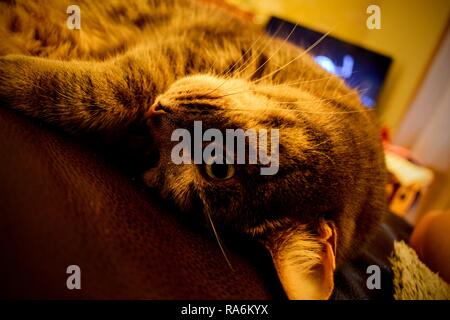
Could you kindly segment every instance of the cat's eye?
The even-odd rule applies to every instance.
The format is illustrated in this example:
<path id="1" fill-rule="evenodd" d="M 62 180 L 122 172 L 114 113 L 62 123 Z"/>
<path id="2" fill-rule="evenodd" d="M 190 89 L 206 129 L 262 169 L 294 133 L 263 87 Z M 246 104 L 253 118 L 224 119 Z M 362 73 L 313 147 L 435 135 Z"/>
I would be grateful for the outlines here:
<path id="1" fill-rule="evenodd" d="M 234 165 L 230 164 L 221 164 L 214 162 L 210 163 L 212 164 L 205 164 L 205 168 L 206 174 L 210 177 L 214 179 L 221 180 L 225 180 L 229 179 L 233 177 L 235 173 L 235 169 Z"/>

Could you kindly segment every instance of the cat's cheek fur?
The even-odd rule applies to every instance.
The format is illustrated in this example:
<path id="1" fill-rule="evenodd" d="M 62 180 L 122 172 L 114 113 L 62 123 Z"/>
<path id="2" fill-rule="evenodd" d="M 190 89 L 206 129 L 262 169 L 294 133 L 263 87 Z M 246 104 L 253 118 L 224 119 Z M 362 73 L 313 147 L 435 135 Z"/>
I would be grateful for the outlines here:
<path id="1" fill-rule="evenodd" d="M 163 157 L 157 167 L 147 170 L 144 174 L 143 179 L 145 184 L 151 188 L 158 190 L 161 197 L 170 201 L 174 202 L 181 211 L 189 211 L 192 205 L 192 201 L 194 194 L 199 194 L 198 186 L 199 184 L 200 174 L 196 165 L 192 164 L 185 164 L 175 165 Z"/>

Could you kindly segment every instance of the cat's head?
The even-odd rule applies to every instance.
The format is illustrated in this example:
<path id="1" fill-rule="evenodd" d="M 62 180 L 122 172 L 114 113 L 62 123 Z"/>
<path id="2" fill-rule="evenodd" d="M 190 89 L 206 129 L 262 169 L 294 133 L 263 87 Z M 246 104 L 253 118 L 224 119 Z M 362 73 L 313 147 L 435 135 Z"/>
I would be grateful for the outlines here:
<path id="1" fill-rule="evenodd" d="M 260 237 L 272 252 L 277 269 L 287 277 L 293 270 L 284 267 L 291 258 L 300 260 L 297 275 L 312 274 L 318 270 L 321 275 L 314 280 L 313 297 L 327 297 L 330 293 L 330 272 L 335 268 L 336 234 L 334 225 L 319 215 L 338 206 L 334 187 L 323 188 L 323 184 L 333 180 L 333 160 L 328 153 L 332 147 L 332 138 L 320 129 L 320 118 L 316 113 L 306 117 L 301 110 L 311 110 L 311 105 L 325 104 L 310 92 L 280 85 L 256 84 L 242 79 L 226 79 L 204 75 L 198 75 L 181 79 L 171 85 L 168 90 L 159 96 L 148 112 L 150 129 L 159 149 L 160 157 L 158 166 L 145 173 L 144 179 L 147 184 L 160 190 L 162 196 L 173 200 L 182 211 L 200 213 L 211 219 L 219 228 L 226 228 Z M 200 144 L 200 153 L 211 143 L 203 135 L 209 129 L 216 129 L 222 133 L 223 141 L 221 146 L 227 155 L 227 129 L 254 130 L 257 138 L 257 163 L 250 164 L 250 151 L 253 140 L 245 138 L 245 164 L 238 164 L 235 156 L 230 162 L 225 158 L 221 164 L 204 156 L 197 165 L 193 160 Z M 180 163 L 176 159 L 183 151 L 188 163 Z M 269 158 L 262 164 L 259 151 L 263 151 Z M 186 150 L 178 147 L 187 140 L 191 143 Z M 317 281 L 324 284 L 325 289 L 317 291 Z M 292 293 L 291 297 L 305 297 L 301 294 Z M 299 258 L 300 252 L 308 252 L 304 258 Z M 260 135 L 266 129 L 267 136 Z M 278 141 L 275 137 L 278 129 Z"/>

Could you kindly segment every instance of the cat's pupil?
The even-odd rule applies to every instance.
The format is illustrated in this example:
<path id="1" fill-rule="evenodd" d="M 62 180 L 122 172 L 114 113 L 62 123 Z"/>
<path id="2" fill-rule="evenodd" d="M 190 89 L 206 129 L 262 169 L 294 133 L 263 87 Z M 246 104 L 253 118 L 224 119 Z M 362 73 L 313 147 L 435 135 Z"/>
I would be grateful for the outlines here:
<path id="1" fill-rule="evenodd" d="M 229 167 L 229 165 L 227 164 L 219 164 L 215 162 L 211 164 L 211 171 L 216 178 L 220 179 L 224 179 L 228 177 Z"/>

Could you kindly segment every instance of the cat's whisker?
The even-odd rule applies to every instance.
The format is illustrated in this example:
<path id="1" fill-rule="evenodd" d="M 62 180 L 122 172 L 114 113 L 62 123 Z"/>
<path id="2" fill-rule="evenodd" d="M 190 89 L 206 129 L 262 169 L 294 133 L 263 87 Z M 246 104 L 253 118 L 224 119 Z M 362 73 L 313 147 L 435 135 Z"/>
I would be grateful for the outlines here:
<path id="1" fill-rule="evenodd" d="M 324 97 L 326 92 L 327 92 L 328 88 L 328 86 L 330 82 L 331 79 L 329 78 L 326 82 L 322 90 L 322 92 L 319 96 L 322 98 Z M 335 97 L 336 95 L 336 93 L 337 87 L 335 86 L 333 93 L 331 96 L 331 97 Z"/>
<path id="2" fill-rule="evenodd" d="M 301 80 L 293 82 L 281 83 L 272 85 L 273 87 L 284 86 L 291 86 L 301 84 L 305 84 L 317 82 L 324 81 L 335 77 L 335 75 L 330 75 L 330 76 L 319 78 L 308 80 Z"/>
<path id="3" fill-rule="evenodd" d="M 222 95 L 218 97 L 217 98 L 219 99 L 225 97 L 234 95 L 239 94 L 250 92 L 254 91 L 251 89 L 246 89 L 248 90 L 244 90 L 230 93 Z"/>
<path id="4" fill-rule="evenodd" d="M 364 110 L 360 110 L 342 111 L 307 111 L 303 110 L 299 111 L 300 113 L 311 114 L 333 115 L 336 114 L 347 114 L 358 113 L 373 112 L 373 110 L 369 109 L 362 109 Z M 289 109 L 275 108 L 276 111 L 276 109 L 285 110 L 291 110 L 296 111 L 292 109 Z"/>
<path id="5" fill-rule="evenodd" d="M 282 70 L 305 55 L 314 48 L 322 42 L 331 32 L 331 30 L 329 31 L 323 35 L 315 42 L 308 48 L 290 61 L 285 64 L 279 68 L 278 68 L 270 73 L 254 81 L 254 83 L 259 83 L 259 82 L 272 76 L 278 72 Z"/>
<path id="6" fill-rule="evenodd" d="M 266 42 L 265 45 L 263 41 L 262 43 L 262 48 L 259 54 L 255 54 L 257 55 L 246 65 L 245 64 L 238 68 L 236 71 L 237 74 L 241 74 L 250 67 L 253 63 L 257 61 L 257 60 L 269 45 L 269 42 Z M 276 37 L 281 29 L 284 25 L 284 22 L 280 24 L 273 35 L 273 37 Z M 260 50 L 261 45 L 254 51 L 258 52 L 259 48 Z M 293 28 L 292 33 L 293 31 L 297 25 Z"/>
<path id="7" fill-rule="evenodd" d="M 229 68 L 230 72 L 227 72 L 222 76 L 226 78 L 226 79 L 214 89 L 207 93 L 206 95 L 208 95 L 214 92 L 224 85 L 227 81 L 227 77 L 229 77 L 231 73 L 231 71 L 240 61 L 244 59 L 245 55 L 252 50 L 252 48 L 259 40 L 264 38 L 265 33 L 261 33 L 258 38 L 254 41 L 250 48 L 247 49 L 234 64 L 230 67 Z M 241 66 L 234 73 L 239 74 L 245 70 L 250 65 L 257 60 L 251 60 L 251 61 L 246 67 L 244 63 L 243 66 L 243 71 Z M 263 48 L 260 52 L 264 51 L 269 44 L 268 42 L 264 44 L 264 42 L 260 42 L 255 50 L 258 51 L 262 44 Z M 283 25 L 284 24 L 280 24 L 274 34 L 275 36 L 280 31 Z M 211 71 L 212 69 L 216 62 L 214 62 L 212 68 L 211 66 Z M 259 57 L 259 55 L 256 56 Z"/>
<path id="8" fill-rule="evenodd" d="M 262 46 L 264 48 L 260 51 L 262 52 L 267 46 L 267 42 L 265 45 L 263 41 L 260 41 L 257 48 L 256 47 L 255 51 L 258 52 Z M 273 36 L 276 37 L 284 25 L 284 22 L 282 22 L 277 28 L 274 33 Z M 244 71 L 247 67 L 248 66 L 242 65 L 236 71 L 237 74 L 239 74 Z M 265 33 L 261 33 L 259 38 L 256 40 L 254 44 L 261 38 L 262 39 L 264 38 L 266 34 Z M 246 53 L 251 52 L 249 51 L 253 48 L 248 48 L 250 49 L 246 51 Z M 245 56 L 241 56 L 241 58 L 239 61 L 244 57 Z M 250 63 L 251 64 L 253 61 Z"/>
<path id="9" fill-rule="evenodd" d="M 279 83 L 275 84 L 271 84 L 271 87 L 276 87 L 293 86 L 305 84 L 309 84 L 317 82 L 319 82 L 332 79 L 335 78 L 335 75 L 331 74 L 329 76 L 325 77 L 318 78 L 305 80 L 301 80 L 293 82 Z M 358 72 L 357 71 L 354 71 L 350 74 L 354 74 Z M 304 88 L 302 89 L 306 89 L 308 88 Z"/>
<path id="10" fill-rule="evenodd" d="M 226 77 L 230 75 L 233 70 L 238 64 L 241 60 L 243 60 L 246 55 L 248 54 L 264 35 L 262 32 L 259 36 L 245 52 L 241 55 L 239 59 L 232 64 L 228 69 L 223 76 Z M 280 30 L 281 26 L 281 24 L 279 28 Z"/>
<path id="11" fill-rule="evenodd" d="M 336 94 L 333 98 L 323 98 L 304 100 L 297 100 L 277 102 L 277 103 L 282 104 L 291 104 L 306 103 L 311 102 L 309 103 L 314 103 L 328 101 L 332 101 L 338 98 L 354 95 L 357 94 L 353 91 L 340 95 L 337 96 Z M 369 90 L 368 87 L 367 89 L 357 90 L 358 94 L 363 94 Z"/>
<path id="12" fill-rule="evenodd" d="M 228 265 L 233 272 L 234 270 L 230 261 L 228 258 L 223 246 L 223 245 L 217 232 L 213 222 L 210 214 L 207 212 L 206 214 L 208 218 L 209 222 L 215 237 L 222 253 Z"/>
<path id="13" fill-rule="evenodd" d="M 318 148 L 318 147 L 324 144 L 329 143 L 329 141 L 327 140 L 325 140 L 321 142 L 316 144 L 312 145 L 315 149 L 316 150 L 321 150 L 316 148 Z"/>
<path id="14" fill-rule="evenodd" d="M 281 86 L 305 83 L 309 83 L 327 80 L 327 82 L 325 86 L 324 91 L 325 92 L 328 85 L 329 81 L 335 77 L 334 75 L 330 75 L 330 76 L 318 79 L 300 81 L 298 82 L 282 84 L 282 83 L 272 86 Z M 216 98 L 221 98 L 237 94 L 245 93 L 255 91 L 251 89 L 247 89 L 249 90 L 244 90 L 226 94 L 223 95 Z M 356 90 L 360 93 L 364 92 L 362 91 L 364 90 L 358 91 L 360 90 Z M 292 103 L 290 102 L 279 102 L 282 103 Z M 209 93 L 204 96 L 206 96 L 212 92 L 209 92 Z M 291 102 L 296 104 L 296 101 Z M 316 102 L 316 100 L 313 101 Z"/>
<path id="15" fill-rule="evenodd" d="M 319 151 L 315 150 L 311 150 L 311 149 L 306 152 L 310 152 L 316 154 L 317 154 L 326 158 L 334 165 L 335 165 L 335 161 L 327 154 L 324 152 Z"/>
<path id="16" fill-rule="evenodd" d="M 295 24 L 294 26 L 288 35 L 283 41 L 281 45 L 272 53 L 272 55 L 254 71 L 253 70 L 252 75 L 256 74 L 256 73 L 260 70 L 277 54 L 284 46 L 288 41 L 295 30 L 297 28 L 298 24 Z M 245 71 L 251 64 L 250 64 L 243 70 Z"/>
<path id="17" fill-rule="evenodd" d="M 308 114 L 321 114 L 326 115 L 343 114 L 362 113 L 369 112 L 373 112 L 374 110 L 366 108 L 366 109 L 359 110 L 341 111 L 317 111 L 299 110 L 291 108 L 272 107 L 264 109 L 260 107 L 248 107 L 246 108 L 228 108 L 225 110 L 229 111 L 252 112 L 256 110 L 260 111 L 263 110 L 267 111 L 278 110 L 290 111 Z M 184 112 L 196 113 L 200 111 L 194 110 L 188 110 Z"/>

